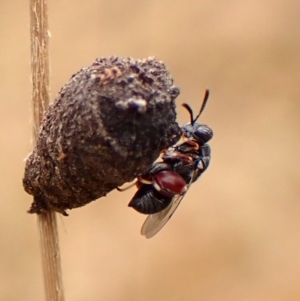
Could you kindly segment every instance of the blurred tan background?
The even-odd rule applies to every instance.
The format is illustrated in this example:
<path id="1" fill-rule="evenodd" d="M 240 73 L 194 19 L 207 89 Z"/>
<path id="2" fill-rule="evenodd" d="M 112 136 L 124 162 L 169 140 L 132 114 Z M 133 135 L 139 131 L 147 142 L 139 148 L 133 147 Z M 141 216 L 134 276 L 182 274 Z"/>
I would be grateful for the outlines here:
<path id="1" fill-rule="evenodd" d="M 149 241 L 138 234 L 145 217 L 128 208 L 127 204 L 135 190 L 124 193 L 112 192 L 108 196 L 83 208 L 71 211 L 68 218 L 58 218 L 59 225 L 66 299 L 74 301 L 123 300 L 139 301 L 166 300 L 175 301 L 188 300 L 273 301 L 300 300 L 300 158 L 299 132 L 300 88 L 300 2 L 296 0 L 188 1 L 172 0 L 134 1 L 49 1 L 52 100 L 73 73 L 94 61 L 96 57 L 113 55 L 143 58 L 154 55 L 164 61 L 181 90 L 181 94 L 177 100 L 179 124 L 187 122 L 188 115 L 179 105 L 187 101 L 196 111 L 199 107 L 205 88 L 210 87 L 211 97 L 201 120 L 211 126 L 215 134 L 211 144 L 213 154 L 210 168 L 192 187 L 172 219 L 158 235 Z M 24 166 L 23 160 L 31 150 L 31 133 L 29 15 L 29 1 L 0 1 L 0 180 L 0 300 L 40 300 L 44 299 L 36 217 L 26 214 L 32 198 L 23 191 L 21 182 Z"/>

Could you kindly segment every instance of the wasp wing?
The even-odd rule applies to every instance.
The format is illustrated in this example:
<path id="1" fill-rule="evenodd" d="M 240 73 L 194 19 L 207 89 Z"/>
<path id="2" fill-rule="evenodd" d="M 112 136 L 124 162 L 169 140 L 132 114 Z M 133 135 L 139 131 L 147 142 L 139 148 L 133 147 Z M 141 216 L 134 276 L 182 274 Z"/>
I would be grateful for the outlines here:
<path id="1" fill-rule="evenodd" d="M 192 176 L 191 175 L 191 180 L 189 184 L 185 193 L 181 195 L 175 195 L 172 200 L 168 207 L 163 210 L 160 212 L 153 214 L 149 215 L 142 226 L 141 231 L 141 235 L 145 236 L 146 238 L 150 238 L 157 234 L 165 225 L 167 223 L 174 213 L 182 200 L 186 194 L 190 186 L 191 186 L 192 180 L 194 177 L 194 172 Z"/>

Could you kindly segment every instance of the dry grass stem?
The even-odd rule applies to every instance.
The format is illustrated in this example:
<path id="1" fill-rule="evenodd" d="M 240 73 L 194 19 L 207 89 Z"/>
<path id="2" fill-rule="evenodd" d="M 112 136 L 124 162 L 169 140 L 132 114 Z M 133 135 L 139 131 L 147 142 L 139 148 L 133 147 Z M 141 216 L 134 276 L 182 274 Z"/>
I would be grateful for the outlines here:
<path id="1" fill-rule="evenodd" d="M 36 143 L 38 132 L 43 115 L 49 104 L 49 51 L 48 42 L 49 38 L 48 34 L 47 5 L 46 0 L 30 0 L 30 22 L 31 44 L 31 60 L 32 82 L 33 123 L 33 141 Z M 54 212 L 50 211 L 45 213 L 37 215 L 41 250 L 42 262 L 45 290 L 46 300 L 57 301 L 63 301 L 64 297 L 62 279 L 59 243 L 56 216 Z"/>

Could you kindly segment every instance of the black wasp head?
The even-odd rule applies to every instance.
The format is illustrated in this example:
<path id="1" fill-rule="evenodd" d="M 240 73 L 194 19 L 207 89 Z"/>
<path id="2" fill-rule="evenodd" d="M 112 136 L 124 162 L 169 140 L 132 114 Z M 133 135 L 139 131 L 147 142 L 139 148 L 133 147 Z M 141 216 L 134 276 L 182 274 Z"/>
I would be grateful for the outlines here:
<path id="1" fill-rule="evenodd" d="M 206 90 L 205 93 L 204 97 L 203 102 L 198 115 L 194 118 L 193 116 L 193 112 L 191 108 L 188 104 L 183 104 L 183 107 L 186 108 L 190 115 L 190 123 L 188 123 L 182 127 L 183 132 L 183 136 L 189 139 L 195 140 L 197 142 L 201 145 L 207 143 L 213 136 L 213 132 L 210 127 L 206 125 L 200 124 L 196 122 L 199 117 L 203 111 L 207 102 L 209 95 L 209 90 Z"/>

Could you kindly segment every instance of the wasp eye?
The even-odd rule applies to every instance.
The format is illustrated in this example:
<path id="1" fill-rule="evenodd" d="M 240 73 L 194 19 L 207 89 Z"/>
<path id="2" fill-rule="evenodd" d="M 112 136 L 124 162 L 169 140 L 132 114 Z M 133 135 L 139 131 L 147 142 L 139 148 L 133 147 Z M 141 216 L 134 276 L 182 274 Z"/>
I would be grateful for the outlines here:
<path id="1" fill-rule="evenodd" d="M 204 144 L 208 142 L 213 136 L 213 131 L 208 126 L 204 125 L 199 125 L 197 129 L 194 132 L 194 136 L 200 144 Z"/>

